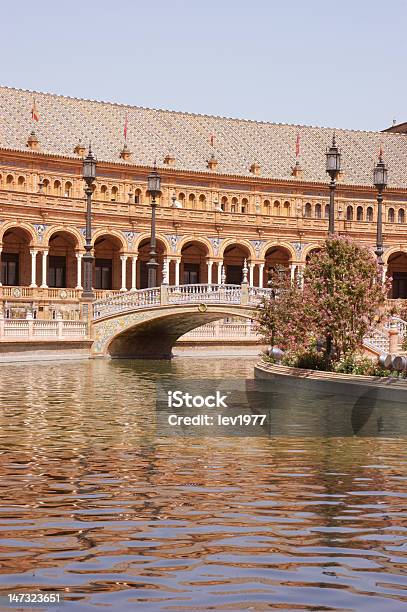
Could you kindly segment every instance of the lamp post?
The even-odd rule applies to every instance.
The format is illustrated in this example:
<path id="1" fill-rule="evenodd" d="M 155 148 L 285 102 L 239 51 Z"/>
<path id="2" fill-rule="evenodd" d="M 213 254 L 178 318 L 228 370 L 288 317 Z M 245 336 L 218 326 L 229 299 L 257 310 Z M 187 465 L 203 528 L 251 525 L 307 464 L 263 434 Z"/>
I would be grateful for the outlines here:
<path id="1" fill-rule="evenodd" d="M 388 175 L 387 168 L 382 158 L 382 152 L 380 149 L 379 159 L 373 170 L 373 182 L 377 190 L 377 201 L 378 205 L 377 214 L 376 247 L 375 253 L 377 257 L 377 261 L 380 266 L 383 266 L 383 261 L 382 257 L 384 251 L 383 247 L 382 224 L 382 212 L 383 192 L 387 185 L 387 181 Z"/>
<path id="2" fill-rule="evenodd" d="M 94 297 L 93 286 L 93 256 L 91 253 L 92 247 L 91 240 L 92 236 L 91 229 L 91 202 L 93 190 L 91 189 L 96 178 L 96 159 L 93 155 L 90 144 L 88 154 L 84 160 L 83 165 L 83 178 L 86 184 L 85 191 L 87 200 L 86 221 L 85 246 L 85 253 L 83 257 L 84 273 L 82 298 L 93 299 Z"/>
<path id="3" fill-rule="evenodd" d="M 147 263 L 148 277 L 148 288 L 157 287 L 157 270 L 158 266 L 156 248 L 156 239 L 155 235 L 156 227 L 156 205 L 157 207 L 156 198 L 160 194 L 161 178 L 157 171 L 155 161 L 154 163 L 154 167 L 152 172 L 148 176 L 148 191 L 151 197 L 151 208 L 152 212 L 151 221 L 151 229 L 150 252 L 149 251 L 150 258 Z"/>
<path id="4" fill-rule="evenodd" d="M 326 171 L 329 175 L 331 179 L 330 186 L 329 184 L 330 192 L 329 215 L 329 236 L 333 236 L 335 229 L 335 223 L 334 206 L 335 198 L 336 180 L 341 168 L 341 154 L 336 144 L 335 133 L 333 135 L 332 144 L 326 152 Z"/>

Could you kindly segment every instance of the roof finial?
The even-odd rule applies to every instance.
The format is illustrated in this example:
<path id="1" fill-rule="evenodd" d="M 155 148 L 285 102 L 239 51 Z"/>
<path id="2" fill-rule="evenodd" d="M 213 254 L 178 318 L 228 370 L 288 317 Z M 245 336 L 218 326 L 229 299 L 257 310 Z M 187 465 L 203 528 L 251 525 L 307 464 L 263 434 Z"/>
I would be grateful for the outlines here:
<path id="1" fill-rule="evenodd" d="M 335 147 L 336 147 L 336 134 L 335 129 L 333 133 L 332 146 Z"/>

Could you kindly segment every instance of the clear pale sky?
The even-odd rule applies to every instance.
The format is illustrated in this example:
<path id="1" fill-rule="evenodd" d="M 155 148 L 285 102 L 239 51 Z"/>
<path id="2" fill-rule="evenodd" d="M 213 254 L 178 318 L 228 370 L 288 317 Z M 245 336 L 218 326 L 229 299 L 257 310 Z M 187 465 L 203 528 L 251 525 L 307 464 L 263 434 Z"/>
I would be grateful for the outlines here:
<path id="1" fill-rule="evenodd" d="M 326 0 L 154 0 L 150 2 L 135 0 L 58 0 L 3 3 L 0 48 L 2 60 L 1 84 L 86 98 L 200 113 L 287 123 L 379 130 L 389 126 L 394 118 L 399 122 L 407 121 L 407 0 Z"/>

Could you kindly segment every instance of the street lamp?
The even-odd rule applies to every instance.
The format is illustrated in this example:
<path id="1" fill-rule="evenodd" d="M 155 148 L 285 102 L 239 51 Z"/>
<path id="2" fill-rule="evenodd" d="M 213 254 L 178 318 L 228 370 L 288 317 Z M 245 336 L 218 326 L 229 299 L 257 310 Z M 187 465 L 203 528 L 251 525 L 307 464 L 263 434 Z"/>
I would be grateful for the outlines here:
<path id="1" fill-rule="evenodd" d="M 93 191 L 92 187 L 96 177 L 96 159 L 93 154 L 91 149 L 91 145 L 89 145 L 89 151 L 83 162 L 83 178 L 86 184 L 85 191 L 87 202 L 86 218 L 85 249 L 85 253 L 83 257 L 84 271 L 84 276 L 82 298 L 93 299 L 94 297 L 93 286 L 93 256 L 91 253 L 92 247 L 91 240 L 92 236 L 91 223 L 91 200 Z"/>
<path id="2" fill-rule="evenodd" d="M 341 169 L 341 154 L 336 144 L 335 133 L 333 135 L 332 144 L 326 152 L 326 171 L 329 175 L 331 179 L 330 186 L 329 221 L 329 234 L 331 237 L 334 233 L 335 216 L 334 218 L 334 207 L 336 183 L 336 179 Z"/>
<path id="3" fill-rule="evenodd" d="M 156 198 L 160 194 L 161 178 L 157 171 L 155 161 L 154 163 L 154 167 L 152 172 L 148 176 L 148 186 L 147 190 L 151 197 L 151 207 L 152 211 L 151 224 L 150 256 L 150 260 L 147 262 L 148 278 L 148 288 L 157 287 L 157 270 L 158 266 L 156 248 L 156 239 L 155 235 L 156 227 L 156 205 L 157 207 Z"/>
<path id="4" fill-rule="evenodd" d="M 382 212 L 383 192 L 387 185 L 388 174 L 386 166 L 382 158 L 382 152 L 380 149 L 379 159 L 373 171 L 373 182 L 377 190 L 377 204 L 378 202 L 377 219 L 376 248 L 375 252 L 377 259 L 379 265 L 383 266 L 383 261 L 382 257 L 384 251 L 383 247 L 382 226 Z"/>

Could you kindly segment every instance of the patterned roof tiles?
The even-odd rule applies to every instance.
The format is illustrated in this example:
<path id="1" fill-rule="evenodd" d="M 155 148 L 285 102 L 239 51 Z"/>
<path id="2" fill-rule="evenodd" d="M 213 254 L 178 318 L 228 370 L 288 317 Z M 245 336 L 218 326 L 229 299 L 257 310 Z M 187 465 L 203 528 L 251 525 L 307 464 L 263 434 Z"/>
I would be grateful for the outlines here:
<path id="1" fill-rule="evenodd" d="M 302 179 L 311 182 L 328 182 L 325 167 L 325 151 L 332 138 L 332 128 L 278 124 L 137 107 L 67 97 L 0 86 L 0 147 L 26 151 L 26 142 L 32 127 L 31 112 L 34 96 L 40 117 L 34 128 L 40 142 L 40 150 L 45 153 L 74 157 L 74 148 L 80 138 L 84 142 L 91 140 L 93 149 L 100 161 L 119 163 L 123 143 L 123 130 L 126 114 L 128 118 L 127 144 L 133 155 L 128 163 L 143 166 L 151 166 L 156 157 L 158 166 L 164 166 L 163 160 L 169 152 L 176 158 L 175 167 L 183 170 L 208 172 L 207 161 L 214 151 L 218 161 L 217 173 L 253 177 L 249 167 L 256 161 L 260 166 L 260 177 L 292 180 L 291 170 L 295 162 L 295 145 L 298 132 L 301 138 L 300 162 L 303 172 Z M 381 144 L 389 171 L 389 186 L 407 188 L 407 135 L 388 132 L 373 132 L 336 129 L 337 141 L 342 153 L 343 184 L 371 185 L 373 168 Z M 210 146 L 211 133 L 215 135 L 215 147 Z"/>

